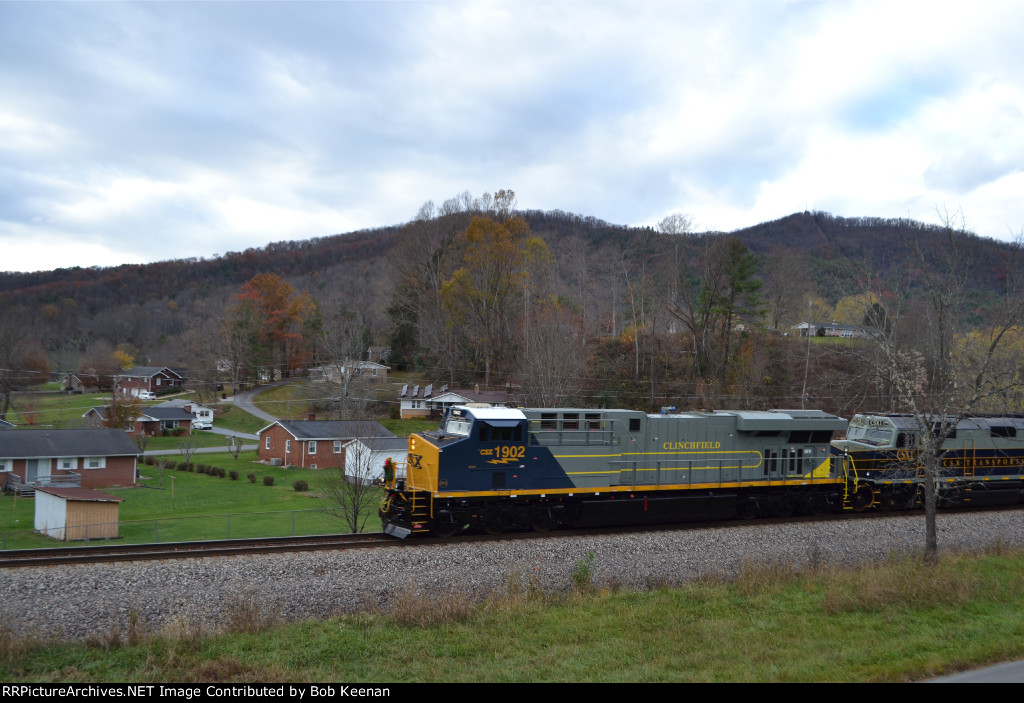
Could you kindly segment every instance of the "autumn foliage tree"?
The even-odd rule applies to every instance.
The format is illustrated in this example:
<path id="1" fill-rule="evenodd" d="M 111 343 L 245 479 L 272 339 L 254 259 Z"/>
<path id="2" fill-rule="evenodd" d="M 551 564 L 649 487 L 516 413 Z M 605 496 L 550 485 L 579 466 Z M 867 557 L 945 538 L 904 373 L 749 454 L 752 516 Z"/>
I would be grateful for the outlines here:
<path id="1" fill-rule="evenodd" d="M 296 292 L 293 286 L 275 274 L 258 274 L 242 286 L 235 304 L 228 309 L 223 326 L 225 339 L 231 342 L 233 357 L 255 367 L 279 371 L 284 378 L 306 365 L 312 358 L 318 321 L 317 305 L 308 292 Z"/>
<path id="2" fill-rule="evenodd" d="M 512 191 L 501 190 L 494 195 L 494 216 L 475 216 L 465 232 L 461 265 L 442 287 L 443 304 L 451 327 L 458 329 L 467 344 L 464 348 L 475 350 L 477 366 L 482 364 L 486 385 L 490 386 L 492 371 L 507 372 L 514 356 L 520 329 L 520 315 L 528 296 L 531 265 L 535 260 L 549 256 L 547 245 L 539 238 L 533 237 L 525 219 L 512 213 L 515 196 Z"/>

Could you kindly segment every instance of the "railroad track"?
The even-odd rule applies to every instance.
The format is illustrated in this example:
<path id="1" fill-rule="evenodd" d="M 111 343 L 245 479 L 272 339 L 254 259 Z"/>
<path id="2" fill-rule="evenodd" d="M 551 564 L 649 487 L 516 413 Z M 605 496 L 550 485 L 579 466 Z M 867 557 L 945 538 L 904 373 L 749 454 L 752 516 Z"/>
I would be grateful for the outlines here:
<path id="1" fill-rule="evenodd" d="M 324 550 L 338 550 L 367 548 L 428 546 L 506 540 L 591 536 L 626 533 L 776 525 L 817 522 L 874 519 L 923 517 L 923 511 L 902 511 L 859 513 L 846 512 L 816 516 L 804 516 L 784 518 L 764 518 L 755 520 L 709 521 L 644 525 L 582 528 L 562 528 L 547 532 L 506 533 L 493 535 L 471 533 L 448 538 L 414 538 L 403 540 L 379 533 L 339 534 L 302 537 L 289 537 L 150 544 L 128 544 L 12 550 L 0 552 L 0 568 L 59 565 L 64 564 L 159 560 Z M 980 512 L 994 512 L 1006 510 L 1024 510 L 1019 506 L 994 506 L 981 509 L 947 509 L 939 513 Z"/>
<path id="2" fill-rule="evenodd" d="M 0 552 L 0 568 L 82 563 L 94 563 L 224 556 L 299 551 L 366 548 L 402 545 L 401 541 L 381 533 L 362 533 L 276 538 L 245 539 L 171 543 L 141 544 L 127 544 L 11 550 Z"/>

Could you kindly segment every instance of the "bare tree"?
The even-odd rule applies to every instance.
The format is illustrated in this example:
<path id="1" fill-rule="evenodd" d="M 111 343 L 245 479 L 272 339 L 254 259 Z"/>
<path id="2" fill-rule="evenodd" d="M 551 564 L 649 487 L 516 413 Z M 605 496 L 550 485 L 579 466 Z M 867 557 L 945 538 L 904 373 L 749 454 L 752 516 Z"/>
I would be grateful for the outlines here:
<path id="1" fill-rule="evenodd" d="M 969 240 L 962 219 L 946 218 L 942 240 L 922 244 L 919 239 L 914 242 L 914 252 L 923 273 L 923 320 L 910 319 L 907 296 L 887 294 L 884 303 L 872 303 L 865 311 L 865 321 L 873 343 L 862 356 L 890 391 L 898 410 L 912 415 L 917 431 L 917 451 L 911 463 L 923 478 L 923 495 L 926 518 L 926 558 L 933 563 L 938 558 L 936 511 L 942 484 L 944 445 L 961 420 L 980 410 L 989 399 L 1003 395 L 1022 384 L 1017 368 L 999 362 L 1006 357 L 1005 349 L 1024 318 L 1024 296 L 1021 289 L 1024 258 L 1020 239 L 1007 249 L 1002 276 L 1007 284 L 1001 301 L 975 333 L 973 345 L 962 332 L 959 319 L 966 305 L 966 286 L 970 273 Z M 903 331 L 918 322 L 910 336 Z"/>
<path id="2" fill-rule="evenodd" d="M 226 442 L 228 451 L 237 462 L 242 445 L 241 439 L 232 435 L 226 438 Z"/>
<path id="3" fill-rule="evenodd" d="M 191 459 L 197 448 L 197 442 L 194 436 L 189 435 L 180 439 L 177 443 L 179 453 L 182 455 L 186 464 L 191 462 Z"/>
<path id="4" fill-rule="evenodd" d="M 350 531 L 354 533 L 363 531 L 368 520 L 376 511 L 382 494 L 376 480 L 381 477 L 382 469 L 377 467 L 372 447 L 378 438 L 366 435 L 375 433 L 374 423 L 366 423 L 356 429 L 360 436 L 344 447 L 344 460 L 342 466 L 326 469 L 328 473 L 324 485 L 324 501 L 328 512 L 343 521 Z"/>

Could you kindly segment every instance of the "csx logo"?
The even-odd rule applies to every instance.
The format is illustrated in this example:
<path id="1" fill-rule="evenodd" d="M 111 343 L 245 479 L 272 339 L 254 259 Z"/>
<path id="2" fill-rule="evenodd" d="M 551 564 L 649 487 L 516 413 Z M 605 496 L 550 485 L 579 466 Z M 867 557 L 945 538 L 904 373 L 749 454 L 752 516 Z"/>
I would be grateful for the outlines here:
<path id="1" fill-rule="evenodd" d="M 422 468 L 421 464 L 422 456 L 418 455 L 409 454 L 409 462 L 412 468 L 417 469 Z"/>

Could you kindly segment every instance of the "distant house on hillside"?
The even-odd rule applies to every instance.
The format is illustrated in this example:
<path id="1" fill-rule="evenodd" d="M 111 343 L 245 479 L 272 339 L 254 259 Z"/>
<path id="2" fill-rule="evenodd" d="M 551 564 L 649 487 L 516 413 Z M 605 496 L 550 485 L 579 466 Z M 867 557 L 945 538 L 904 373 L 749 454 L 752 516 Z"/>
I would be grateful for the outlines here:
<path id="1" fill-rule="evenodd" d="M 814 336 L 852 338 L 866 338 L 870 336 L 870 330 L 862 326 L 844 324 L 833 321 L 831 322 L 802 322 L 791 329 L 798 330 L 801 337 Z"/>
<path id="2" fill-rule="evenodd" d="M 473 389 L 449 389 L 447 385 L 443 385 L 436 391 L 433 383 L 422 388 L 418 385 L 405 384 L 399 396 L 401 418 L 424 417 L 440 417 L 448 407 L 470 403 L 483 403 L 496 407 L 505 406 L 508 402 L 508 394 L 506 390 L 494 391 L 481 391 L 478 386 Z"/>
<path id="3" fill-rule="evenodd" d="M 147 391 L 158 395 L 179 390 L 185 383 L 185 369 L 162 366 L 145 367 L 137 366 L 114 376 L 115 387 L 121 395 L 137 397 L 141 391 Z"/>
<path id="4" fill-rule="evenodd" d="M 165 433 L 170 434 L 190 435 L 194 418 L 193 414 L 180 407 L 165 407 L 155 406 L 141 409 L 135 417 L 130 428 L 123 428 L 123 430 L 133 436 L 144 434 L 150 436 L 157 436 Z M 107 427 L 110 414 L 110 406 L 96 406 L 85 412 L 82 416 L 87 419 L 90 427 L 97 428 Z"/>
<path id="5" fill-rule="evenodd" d="M 95 374 L 68 372 L 63 381 L 63 390 L 72 393 L 91 393 L 100 391 L 100 378 Z"/>
<path id="6" fill-rule="evenodd" d="M 317 382 L 326 381 L 332 383 L 342 383 L 346 376 L 351 380 L 358 379 L 363 382 L 376 383 L 386 383 L 389 366 L 370 361 L 357 361 L 347 360 L 343 362 L 336 362 L 313 368 L 309 372 L 310 380 Z"/>
<path id="7" fill-rule="evenodd" d="M 196 429 L 211 429 L 213 425 L 214 409 L 204 405 L 194 400 L 176 398 L 158 404 L 152 408 L 156 409 L 165 408 L 178 408 L 183 410 L 193 416 L 192 426 Z"/>
<path id="8" fill-rule="evenodd" d="M 394 438 L 394 434 L 375 421 L 277 421 L 259 430 L 259 460 L 276 465 L 289 465 L 313 469 L 340 467 L 345 463 L 345 444 L 356 438 L 385 437 Z"/>

